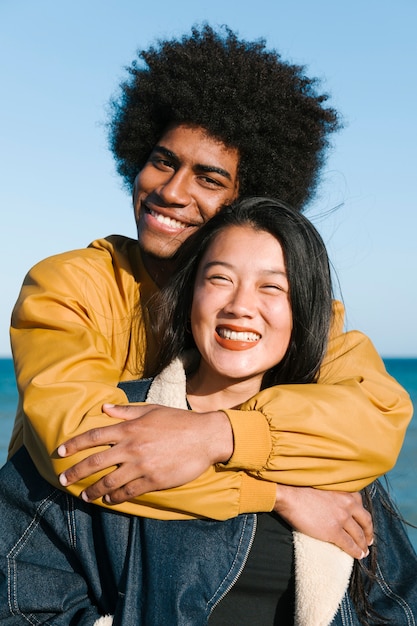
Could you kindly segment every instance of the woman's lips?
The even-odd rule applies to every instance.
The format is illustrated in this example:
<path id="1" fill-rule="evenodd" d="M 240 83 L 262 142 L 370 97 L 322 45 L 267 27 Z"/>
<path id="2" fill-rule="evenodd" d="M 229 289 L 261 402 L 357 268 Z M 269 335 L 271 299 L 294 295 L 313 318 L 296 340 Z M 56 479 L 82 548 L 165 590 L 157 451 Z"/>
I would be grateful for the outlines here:
<path id="1" fill-rule="evenodd" d="M 255 347 L 262 336 L 255 331 L 248 329 L 242 329 L 240 330 L 224 326 L 218 326 L 216 329 L 215 338 L 218 344 L 226 349 L 237 351 L 246 350 Z"/>

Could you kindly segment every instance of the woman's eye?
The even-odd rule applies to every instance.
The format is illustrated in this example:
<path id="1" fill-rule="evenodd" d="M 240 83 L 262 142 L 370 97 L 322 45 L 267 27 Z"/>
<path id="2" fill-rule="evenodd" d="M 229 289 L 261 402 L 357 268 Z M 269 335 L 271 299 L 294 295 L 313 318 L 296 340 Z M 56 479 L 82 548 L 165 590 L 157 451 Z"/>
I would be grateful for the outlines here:
<path id="1" fill-rule="evenodd" d="M 208 279 L 211 283 L 216 284 L 224 284 L 228 282 L 230 282 L 230 280 L 228 277 L 221 275 L 213 275 L 209 277 L 208 278 Z"/>
<path id="2" fill-rule="evenodd" d="M 272 292 L 279 292 L 286 291 L 283 286 L 276 284 L 267 284 L 262 286 L 262 289 Z"/>

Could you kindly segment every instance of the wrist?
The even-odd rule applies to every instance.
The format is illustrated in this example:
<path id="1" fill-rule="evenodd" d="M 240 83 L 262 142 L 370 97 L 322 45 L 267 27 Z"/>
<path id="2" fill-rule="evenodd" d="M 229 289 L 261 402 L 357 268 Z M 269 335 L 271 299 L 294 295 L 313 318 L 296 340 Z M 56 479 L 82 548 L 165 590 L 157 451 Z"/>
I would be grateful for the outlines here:
<path id="1" fill-rule="evenodd" d="M 283 508 L 284 498 L 285 491 L 280 484 L 277 484 L 276 487 L 275 499 L 274 510 L 276 513 L 280 514 L 281 509 Z"/>
<path id="2" fill-rule="evenodd" d="M 234 445 L 234 440 L 232 427 L 227 414 L 222 411 L 215 411 L 206 414 L 209 418 L 211 435 L 210 436 L 210 448 L 209 452 L 211 464 L 222 463 L 227 463 L 233 453 Z"/>
<path id="3" fill-rule="evenodd" d="M 297 488 L 288 485 L 276 484 L 276 496 L 275 500 L 274 511 L 277 513 L 287 521 L 288 513 L 290 502 L 294 502 L 294 498 L 297 494 Z"/>

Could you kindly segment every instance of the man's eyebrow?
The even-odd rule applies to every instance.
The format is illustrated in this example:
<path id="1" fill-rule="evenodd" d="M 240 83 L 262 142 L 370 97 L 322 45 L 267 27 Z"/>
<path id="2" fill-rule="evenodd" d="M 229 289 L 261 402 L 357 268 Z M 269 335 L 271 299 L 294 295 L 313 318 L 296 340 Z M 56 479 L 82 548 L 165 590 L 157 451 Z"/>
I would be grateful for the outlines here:
<path id="1" fill-rule="evenodd" d="M 231 174 L 226 170 L 217 166 L 213 166 L 201 164 L 196 164 L 194 168 L 195 170 L 200 171 L 206 173 L 216 173 L 226 178 L 231 181 L 232 179 Z"/>
<path id="2" fill-rule="evenodd" d="M 226 178 L 231 181 L 232 179 L 230 172 L 222 168 L 215 166 L 204 164 L 200 164 L 196 163 L 193 169 L 196 171 L 207 173 L 216 173 Z M 153 147 L 152 153 L 158 152 L 175 161 L 178 163 L 181 159 L 174 152 L 161 145 L 157 145 Z"/>
<path id="3" fill-rule="evenodd" d="M 172 159 L 178 161 L 179 159 L 177 155 L 175 153 L 168 149 L 163 146 L 157 145 L 152 149 L 152 150 L 151 154 L 155 152 L 159 152 Z"/>

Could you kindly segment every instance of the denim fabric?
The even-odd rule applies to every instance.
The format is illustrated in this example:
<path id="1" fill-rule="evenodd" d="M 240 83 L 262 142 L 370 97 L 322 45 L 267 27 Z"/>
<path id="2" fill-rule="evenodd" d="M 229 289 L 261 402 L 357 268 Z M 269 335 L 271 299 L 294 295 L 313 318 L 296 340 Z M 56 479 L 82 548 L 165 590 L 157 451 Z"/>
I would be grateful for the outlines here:
<path id="1" fill-rule="evenodd" d="M 376 576 L 367 593 L 369 603 L 373 611 L 384 620 L 386 624 L 397 626 L 417 626 L 417 556 L 414 550 L 399 516 L 393 509 L 394 505 L 389 495 L 380 482 L 376 481 L 369 489 L 373 507 L 374 537 L 374 547 L 377 557 Z M 357 616 L 351 600 L 346 593 L 336 616 L 332 622 L 331 626 L 361 626 L 361 622 Z M 364 562 L 365 566 L 369 567 L 370 556 Z"/>
<path id="2" fill-rule="evenodd" d="M 118 624 L 133 624 L 151 626 L 205 626 L 212 610 L 230 588 L 244 566 L 255 527 L 255 515 L 244 515 L 226 522 L 218 522 L 201 520 L 179 521 L 168 521 L 134 518 L 131 538 L 135 549 L 130 551 L 129 563 L 124 587 L 120 589 L 124 596 L 124 602 L 118 602 L 115 618 Z M 138 581 L 142 591 L 138 594 Z"/>
<path id="3" fill-rule="evenodd" d="M 57 626 L 93 624 L 98 617 L 114 610 L 117 599 L 117 589 L 124 561 L 123 541 L 107 541 L 108 537 L 117 537 L 125 540 L 129 535 L 130 517 L 111 513 L 99 514 L 98 507 L 92 507 L 50 486 L 37 472 L 26 450 L 22 448 L 0 471 L 0 623 L 14 625 L 51 623 Z M 99 556 L 101 568 L 98 567 L 97 556 Z"/>
<path id="4" fill-rule="evenodd" d="M 255 530 L 256 515 L 243 515 L 225 522 L 205 520 L 163 521 L 125 516 L 76 499 L 51 486 L 39 475 L 26 450 L 22 448 L 0 471 L 0 623 L 15 625 L 21 624 L 90 625 L 103 614 L 114 614 L 114 625 L 131 626 L 174 626 L 197 626 L 205 624 L 212 609 L 228 590 L 243 568 Z"/>
<path id="5" fill-rule="evenodd" d="M 91 625 L 102 615 L 114 614 L 114 626 L 204 626 L 217 602 L 226 594 L 244 566 L 255 533 L 256 515 L 243 515 L 226 522 L 204 520 L 163 521 L 131 517 L 88 504 L 52 487 L 39 475 L 26 451 L 23 447 L 0 471 L 0 623 L 7 626 L 20 624 Z M 417 557 L 398 518 L 389 513 L 390 498 L 378 482 L 371 487 L 378 564 L 377 578 L 368 595 L 372 608 L 394 626 L 417 626 Z M 362 626 L 347 593 L 331 626 Z M 132 400 L 142 400 L 149 383 L 143 385 L 128 385 L 127 391 Z"/>
<path id="6" fill-rule="evenodd" d="M 92 624 L 101 614 L 115 614 L 114 625 L 133 626 L 187 625 L 196 626 L 205 624 L 212 609 L 228 590 L 244 565 L 255 530 L 255 515 L 243 516 L 227 522 L 203 521 L 162 521 L 130 517 L 84 503 L 52 487 L 39 476 L 26 451 L 22 449 L 0 471 L 0 623 L 7 625 L 51 623 L 58 626 Z M 417 626 L 417 557 L 398 518 L 389 514 L 390 498 L 380 484 L 376 483 L 371 488 L 375 529 L 375 548 L 377 552 L 377 578 L 367 595 L 372 608 L 390 624 L 397 626 Z M 331 626 L 361 626 L 350 598 L 346 594 Z"/>

